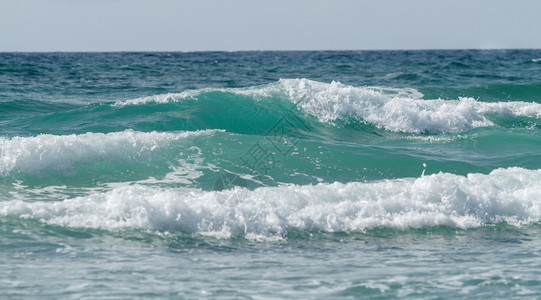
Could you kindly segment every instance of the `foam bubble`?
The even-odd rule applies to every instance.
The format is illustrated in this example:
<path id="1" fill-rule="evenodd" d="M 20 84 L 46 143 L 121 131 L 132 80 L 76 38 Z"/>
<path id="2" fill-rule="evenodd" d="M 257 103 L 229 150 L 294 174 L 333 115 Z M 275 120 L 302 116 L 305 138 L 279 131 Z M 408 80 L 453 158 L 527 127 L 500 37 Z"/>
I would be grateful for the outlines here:
<path id="1" fill-rule="evenodd" d="M 90 164 L 102 160 L 121 160 L 139 158 L 152 152 L 161 147 L 165 146 L 174 141 L 191 136 L 212 133 L 216 130 L 209 130 L 189 132 L 141 132 L 130 130 L 110 133 L 94 133 L 63 135 L 44 134 L 32 137 L 26 137 L 0 138 L 0 175 L 6 175 L 14 170 L 26 173 L 37 174 L 44 170 L 53 170 L 67 173 L 77 165 L 86 163 Z"/>
<path id="2" fill-rule="evenodd" d="M 312 185 L 287 185 L 275 187 L 264 187 L 253 190 L 243 190 L 243 199 L 234 205 L 222 205 L 217 199 L 216 193 L 221 193 L 230 198 L 239 189 L 216 192 L 191 188 L 160 188 L 134 184 L 117 187 L 105 192 L 95 192 L 89 195 L 56 202 L 28 202 L 21 200 L 3 201 L 0 210 L 0 215 L 7 215 L 38 219 L 44 222 L 63 226 L 97 228 L 112 230 L 131 228 L 150 230 L 178 230 L 190 233 L 226 238 L 240 236 L 252 239 L 270 239 L 283 238 L 291 230 L 315 230 L 329 232 L 361 232 L 369 229 L 386 227 L 401 229 L 446 226 L 458 228 L 472 228 L 492 223 L 505 222 L 517 226 L 541 221 L 541 170 L 528 170 L 520 168 L 496 169 L 489 174 L 470 174 L 465 176 L 443 173 L 414 178 L 373 182 L 331 183 Z"/>

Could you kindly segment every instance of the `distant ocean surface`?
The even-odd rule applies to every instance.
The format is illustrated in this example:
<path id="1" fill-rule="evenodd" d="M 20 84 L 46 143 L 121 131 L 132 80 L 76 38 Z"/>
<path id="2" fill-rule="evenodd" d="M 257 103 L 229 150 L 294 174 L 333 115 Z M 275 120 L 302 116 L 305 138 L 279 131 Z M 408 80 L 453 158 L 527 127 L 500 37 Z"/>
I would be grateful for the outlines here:
<path id="1" fill-rule="evenodd" d="M 201 298 L 224 299 L 327 299 L 464 298 L 541 298 L 541 50 L 455 50 L 451 51 L 356 51 L 139 53 L 0 53 L 0 298 L 66 299 Z"/>

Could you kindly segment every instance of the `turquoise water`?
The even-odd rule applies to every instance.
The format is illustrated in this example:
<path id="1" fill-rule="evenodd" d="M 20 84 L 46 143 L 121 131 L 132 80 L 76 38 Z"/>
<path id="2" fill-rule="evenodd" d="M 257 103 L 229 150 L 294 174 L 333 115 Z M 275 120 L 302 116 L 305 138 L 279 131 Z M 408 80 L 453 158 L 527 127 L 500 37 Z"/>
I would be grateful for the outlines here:
<path id="1" fill-rule="evenodd" d="M 78 299 L 83 298 L 397 298 L 484 298 L 540 297 L 541 252 L 541 51 L 537 50 L 439 51 L 112 53 L 0 53 L 0 292 L 6 298 Z"/>

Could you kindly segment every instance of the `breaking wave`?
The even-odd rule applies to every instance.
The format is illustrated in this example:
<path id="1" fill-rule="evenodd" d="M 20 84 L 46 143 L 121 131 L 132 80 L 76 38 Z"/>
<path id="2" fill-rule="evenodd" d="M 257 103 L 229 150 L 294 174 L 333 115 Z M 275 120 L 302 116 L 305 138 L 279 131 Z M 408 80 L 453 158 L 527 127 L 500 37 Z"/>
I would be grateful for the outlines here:
<path id="1" fill-rule="evenodd" d="M 287 234 L 293 230 L 333 232 L 360 232 L 377 228 L 393 228 L 402 230 L 440 226 L 465 229 L 503 222 L 516 226 L 539 222 L 541 218 L 541 170 L 531 170 L 515 168 L 497 169 L 487 175 L 474 173 L 465 176 L 443 173 L 420 177 L 372 182 L 328 183 L 313 185 L 286 185 L 246 190 L 241 188 L 219 191 L 207 191 L 191 188 L 160 188 L 136 184 L 119 186 L 104 192 L 98 192 L 57 202 L 12 200 L 1 202 L 0 215 L 36 219 L 49 224 L 72 227 L 96 228 L 108 230 L 133 229 L 168 231 L 176 231 L 222 238 L 243 237 L 250 239 L 276 239 L 287 238 Z"/>
<path id="2" fill-rule="evenodd" d="M 235 99 L 231 99 L 231 95 L 252 98 L 251 106 L 259 106 L 255 111 L 265 110 L 269 112 L 276 110 L 276 104 L 283 110 L 287 110 L 287 103 L 293 103 L 300 111 L 300 117 L 308 121 L 310 116 L 317 118 L 318 122 L 334 125 L 345 122 L 364 122 L 389 131 L 409 133 L 452 134 L 460 133 L 474 128 L 492 126 L 496 125 L 491 115 L 506 119 L 513 119 L 521 117 L 541 119 L 541 104 L 530 102 L 484 102 L 465 97 L 452 100 L 434 99 L 423 99 L 423 95 L 417 90 L 408 88 L 359 87 L 342 84 L 338 82 L 325 83 L 304 79 L 283 79 L 273 84 L 245 88 L 211 89 L 193 90 L 175 94 L 156 95 L 147 97 L 116 102 L 112 106 L 121 107 L 133 105 L 176 103 L 186 103 L 190 101 L 191 105 L 197 106 L 199 102 L 216 101 L 216 105 L 224 106 L 224 111 L 234 104 Z M 246 117 L 247 113 L 237 110 L 238 116 Z M 230 118 L 235 118 L 235 114 L 228 113 Z M 223 98 L 227 98 L 227 101 L 218 101 Z M 242 106 L 236 109 L 242 110 Z"/>

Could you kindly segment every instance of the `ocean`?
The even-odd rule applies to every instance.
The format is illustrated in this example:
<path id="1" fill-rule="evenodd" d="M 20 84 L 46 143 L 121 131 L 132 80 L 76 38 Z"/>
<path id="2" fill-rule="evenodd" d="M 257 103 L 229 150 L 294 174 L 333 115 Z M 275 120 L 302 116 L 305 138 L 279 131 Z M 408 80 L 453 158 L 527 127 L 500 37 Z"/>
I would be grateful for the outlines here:
<path id="1" fill-rule="evenodd" d="M 419 51 L 137 52 L 91 53 L 0 53 L 0 295 L 7 299 L 200 299 L 394 299 L 398 297 L 432 299 L 541 298 L 541 50 L 425 50 Z"/>

